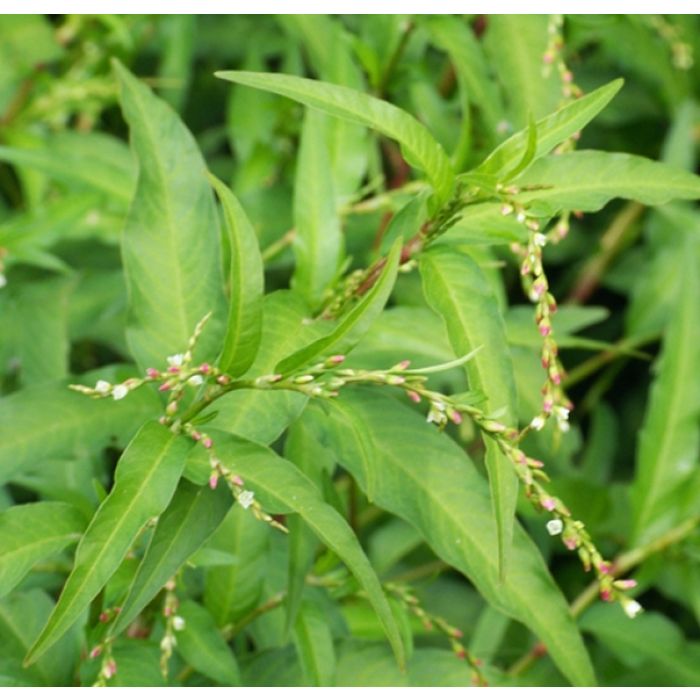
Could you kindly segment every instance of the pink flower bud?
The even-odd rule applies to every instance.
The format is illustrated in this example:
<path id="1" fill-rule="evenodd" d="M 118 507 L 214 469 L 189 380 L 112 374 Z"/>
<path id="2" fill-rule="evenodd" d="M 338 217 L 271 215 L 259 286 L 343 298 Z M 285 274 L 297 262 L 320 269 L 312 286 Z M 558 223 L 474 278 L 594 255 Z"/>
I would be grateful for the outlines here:
<path id="1" fill-rule="evenodd" d="M 110 679 L 115 675 L 117 671 L 117 667 L 116 663 L 114 659 L 110 659 L 106 664 L 103 670 L 103 672 L 105 679 Z"/>
<path id="2" fill-rule="evenodd" d="M 556 508 L 556 500 L 551 497 L 543 497 L 540 502 L 543 508 L 548 511 L 554 511 Z"/>
<path id="3" fill-rule="evenodd" d="M 407 390 L 406 393 L 410 400 L 416 403 L 420 403 L 421 399 L 420 395 L 416 392 L 412 390 Z"/>
<path id="4" fill-rule="evenodd" d="M 330 363 L 335 365 L 340 364 L 346 360 L 345 355 L 339 354 L 338 355 L 334 355 L 328 358 Z"/>
<path id="5" fill-rule="evenodd" d="M 232 483 L 236 485 L 241 487 L 244 486 L 244 481 L 240 476 L 236 475 L 232 475 L 230 478 Z"/>
<path id="6" fill-rule="evenodd" d="M 457 411 L 455 410 L 449 410 L 448 414 L 450 419 L 457 425 L 460 425 L 463 421 L 462 415 Z"/>
<path id="7" fill-rule="evenodd" d="M 216 489 L 218 482 L 219 475 L 215 472 L 214 472 L 210 475 L 209 480 L 209 486 L 212 490 Z"/>
<path id="8" fill-rule="evenodd" d="M 568 550 L 572 551 L 576 549 L 578 545 L 578 541 L 576 538 L 570 537 L 568 538 L 564 538 L 563 540 L 564 544 Z"/>
<path id="9" fill-rule="evenodd" d="M 89 656 L 92 659 L 99 657 L 102 652 L 102 647 L 101 645 L 97 645 L 90 651 Z"/>
<path id="10" fill-rule="evenodd" d="M 605 602 L 610 602 L 612 599 L 612 595 L 611 591 L 607 589 L 604 589 L 600 591 L 600 598 Z"/>
<path id="11" fill-rule="evenodd" d="M 109 621 L 110 617 L 108 612 L 106 611 L 102 611 L 99 616 L 99 621 L 102 623 L 106 623 Z"/>
<path id="12" fill-rule="evenodd" d="M 555 56 L 553 52 L 551 51 L 546 51 L 543 56 L 543 61 L 546 65 L 550 65 L 554 62 Z"/>
<path id="13" fill-rule="evenodd" d="M 572 72 L 567 70 L 562 75 L 562 80 L 567 83 L 569 83 L 573 82 L 573 76 Z"/>
<path id="14" fill-rule="evenodd" d="M 211 438 L 207 435 L 202 441 L 203 446 L 207 449 L 209 449 L 213 446 L 213 442 Z"/>
<path id="15" fill-rule="evenodd" d="M 551 327 L 548 322 L 542 322 L 538 327 L 539 332 L 542 337 L 547 337 L 551 332 Z"/>
<path id="16" fill-rule="evenodd" d="M 410 365 L 411 361 L 407 359 L 400 361 L 396 366 L 397 369 L 403 370 L 407 369 Z"/>
<path id="17" fill-rule="evenodd" d="M 221 385 L 226 385 L 230 382 L 229 378 L 225 375 L 221 375 L 217 377 L 217 382 Z"/>
<path id="18" fill-rule="evenodd" d="M 200 372 L 204 374 L 208 374 L 210 370 L 211 369 L 209 364 L 208 363 L 204 363 L 200 365 L 199 370 Z"/>
<path id="19" fill-rule="evenodd" d="M 148 368 L 146 371 L 147 376 L 150 378 L 155 379 L 159 377 L 160 376 L 160 372 L 154 368 Z"/>
<path id="20" fill-rule="evenodd" d="M 548 398 L 544 400 L 543 405 L 543 411 L 545 414 L 549 414 L 552 412 L 553 406 L 553 400 L 549 398 Z"/>
<path id="21" fill-rule="evenodd" d="M 614 583 L 615 587 L 622 590 L 626 590 L 634 588 L 637 586 L 637 581 L 633 579 L 628 579 L 624 580 L 619 580 Z"/>
<path id="22" fill-rule="evenodd" d="M 193 430 L 190 436 L 193 440 L 198 441 L 200 440 L 202 436 L 201 433 L 195 430 Z"/>
<path id="23" fill-rule="evenodd" d="M 168 368 L 168 372 L 172 374 L 177 374 L 180 372 L 180 368 L 178 367 L 172 366 Z"/>
<path id="24" fill-rule="evenodd" d="M 167 382 L 165 382 L 159 386 L 158 390 L 162 392 L 167 391 L 170 389 L 170 384 Z"/>

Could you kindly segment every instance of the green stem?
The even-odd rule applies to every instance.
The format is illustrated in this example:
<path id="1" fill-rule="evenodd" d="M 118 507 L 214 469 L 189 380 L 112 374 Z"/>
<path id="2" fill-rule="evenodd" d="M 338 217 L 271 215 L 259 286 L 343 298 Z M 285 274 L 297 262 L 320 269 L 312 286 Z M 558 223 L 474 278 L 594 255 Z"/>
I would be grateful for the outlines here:
<path id="1" fill-rule="evenodd" d="M 627 355 L 630 351 L 635 350 L 648 344 L 658 339 L 659 333 L 649 333 L 644 335 L 633 338 L 627 338 L 618 342 L 611 348 L 603 351 L 585 361 L 570 371 L 564 379 L 563 384 L 564 388 L 569 388 L 596 372 L 607 364 L 613 361 L 622 355 Z"/>

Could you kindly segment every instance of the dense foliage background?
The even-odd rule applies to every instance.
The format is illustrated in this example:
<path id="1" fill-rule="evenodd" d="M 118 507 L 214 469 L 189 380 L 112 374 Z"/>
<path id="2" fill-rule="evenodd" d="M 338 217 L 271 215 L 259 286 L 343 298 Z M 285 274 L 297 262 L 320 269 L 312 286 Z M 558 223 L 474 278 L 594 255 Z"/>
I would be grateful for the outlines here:
<path id="1" fill-rule="evenodd" d="M 700 685 L 700 471 L 700 220 L 696 171 L 700 128 L 700 22 L 696 16 L 0 16 L 0 685 L 229 685 Z M 279 77 L 322 79 L 388 101 L 402 113 L 353 94 Z M 206 313 L 212 312 L 194 346 L 187 341 Z M 527 486 L 516 496 L 516 471 Z M 410 373 L 448 363 L 440 372 Z M 552 484 L 538 479 L 542 462 Z"/>

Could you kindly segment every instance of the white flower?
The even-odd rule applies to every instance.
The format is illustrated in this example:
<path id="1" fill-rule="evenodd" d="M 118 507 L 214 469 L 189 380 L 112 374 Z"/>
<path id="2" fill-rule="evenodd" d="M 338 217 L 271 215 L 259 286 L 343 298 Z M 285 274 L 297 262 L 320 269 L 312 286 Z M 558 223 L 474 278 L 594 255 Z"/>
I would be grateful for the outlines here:
<path id="1" fill-rule="evenodd" d="M 98 380 L 95 386 L 95 391 L 103 395 L 108 395 L 111 391 L 112 387 L 110 383 L 104 380 Z"/>
<path id="2" fill-rule="evenodd" d="M 237 499 L 239 503 L 244 509 L 248 509 L 253 503 L 254 499 L 254 492 L 245 490 L 247 491 L 242 491 L 239 495 Z"/>
<path id="3" fill-rule="evenodd" d="M 114 400 L 119 400 L 124 398 L 128 393 L 128 389 L 124 384 L 119 384 L 114 386 L 111 392 Z"/>
<path id="4" fill-rule="evenodd" d="M 542 415 L 538 415 L 533 418 L 529 426 L 534 430 L 539 431 L 543 429 L 545 425 L 545 419 Z"/>
<path id="5" fill-rule="evenodd" d="M 184 619 L 180 616 L 174 616 L 173 621 L 173 628 L 177 631 L 181 631 L 185 628 L 186 624 Z"/>
<path id="6" fill-rule="evenodd" d="M 0 273 L 0 288 L 5 287 L 7 284 L 7 280 L 6 276 L 2 273 Z"/>
<path id="7" fill-rule="evenodd" d="M 557 518 L 558 519 L 553 519 L 547 522 L 546 526 L 547 532 L 552 536 L 560 535 L 563 531 L 563 524 L 562 520 Z"/>
<path id="8" fill-rule="evenodd" d="M 569 419 L 570 411 L 568 408 L 562 406 L 558 406 L 554 408 L 554 412 L 556 416 L 565 421 Z"/>
<path id="9" fill-rule="evenodd" d="M 205 379 L 201 376 L 203 375 L 195 374 L 188 379 L 187 382 L 190 386 L 199 386 L 203 384 L 204 380 Z"/>
<path id="10" fill-rule="evenodd" d="M 630 618 L 634 618 L 643 611 L 643 607 L 636 601 L 632 599 L 624 599 L 622 602 L 623 609 L 626 615 Z"/>
<path id="11" fill-rule="evenodd" d="M 167 359 L 168 362 L 171 366 L 178 367 L 182 366 L 184 359 L 184 354 L 180 353 L 170 356 L 168 356 Z"/>
<path id="12" fill-rule="evenodd" d="M 167 634 L 161 639 L 160 646 L 161 650 L 167 653 L 171 651 L 176 644 L 176 639 L 171 635 Z"/>
<path id="13" fill-rule="evenodd" d="M 535 233 L 533 237 L 533 242 L 536 246 L 541 247 L 545 246 L 547 242 L 547 239 L 545 235 L 541 233 Z"/>

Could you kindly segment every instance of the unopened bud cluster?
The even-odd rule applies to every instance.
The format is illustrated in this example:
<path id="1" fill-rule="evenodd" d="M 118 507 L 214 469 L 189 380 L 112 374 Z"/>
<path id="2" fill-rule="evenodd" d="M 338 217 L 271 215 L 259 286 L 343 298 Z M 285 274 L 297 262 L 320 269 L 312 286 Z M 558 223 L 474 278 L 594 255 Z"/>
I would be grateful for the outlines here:
<path id="1" fill-rule="evenodd" d="M 114 658 L 112 648 L 112 640 L 108 639 L 92 648 L 89 654 L 90 659 L 102 658 L 97 678 L 92 687 L 105 687 L 108 681 L 116 675 L 117 671 L 117 664 Z"/>
<path id="2" fill-rule="evenodd" d="M 483 673 L 483 662 L 474 656 L 462 643 L 463 633 L 460 629 L 448 623 L 444 618 L 430 613 L 424 609 L 414 592 L 407 586 L 395 583 L 385 583 L 384 589 L 402 603 L 406 609 L 420 621 L 426 631 L 436 631 L 442 633 L 446 638 L 455 656 L 466 661 L 472 669 L 472 686 L 487 687 L 488 683 Z"/>
<path id="3" fill-rule="evenodd" d="M 160 658 L 160 668 L 163 678 L 167 680 L 169 671 L 169 661 L 172 656 L 173 651 L 177 643 L 175 632 L 184 629 L 186 623 L 184 619 L 176 614 L 179 606 L 179 600 L 176 594 L 176 584 L 175 579 L 170 579 L 165 585 L 165 594 L 162 612 L 165 625 L 165 630 L 160 642 L 161 657 Z"/>
<path id="4" fill-rule="evenodd" d="M 539 333 L 542 339 L 541 364 L 546 373 L 546 379 L 542 389 L 543 397 L 541 411 L 532 421 L 528 429 L 541 430 L 545 425 L 548 418 L 554 417 L 559 431 L 566 432 L 569 428 L 568 416 L 573 406 L 563 390 L 562 383 L 564 372 L 553 330 L 553 317 L 557 310 L 557 303 L 550 291 L 548 279 L 544 270 L 542 258 L 543 249 L 548 241 L 548 236 L 540 231 L 539 222 L 534 218 L 524 215 L 522 222 L 529 232 L 527 246 L 516 244 L 511 248 L 521 259 L 520 274 L 523 287 L 530 300 L 535 306 L 535 319 Z"/>

